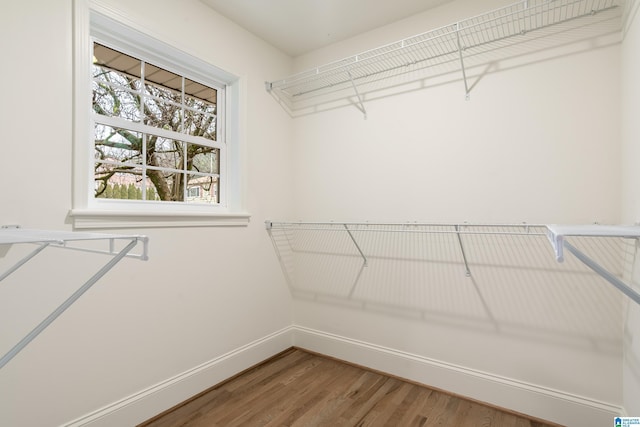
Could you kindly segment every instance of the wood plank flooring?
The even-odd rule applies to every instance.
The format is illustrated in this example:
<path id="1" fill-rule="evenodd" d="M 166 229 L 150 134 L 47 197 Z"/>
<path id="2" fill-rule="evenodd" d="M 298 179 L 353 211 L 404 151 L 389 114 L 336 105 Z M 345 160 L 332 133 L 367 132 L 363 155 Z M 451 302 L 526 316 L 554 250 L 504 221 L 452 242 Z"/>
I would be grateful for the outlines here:
<path id="1" fill-rule="evenodd" d="M 139 427 L 296 426 L 369 426 L 474 427 L 557 427 L 451 395 L 315 354 L 292 348 L 249 370 L 140 425 Z"/>

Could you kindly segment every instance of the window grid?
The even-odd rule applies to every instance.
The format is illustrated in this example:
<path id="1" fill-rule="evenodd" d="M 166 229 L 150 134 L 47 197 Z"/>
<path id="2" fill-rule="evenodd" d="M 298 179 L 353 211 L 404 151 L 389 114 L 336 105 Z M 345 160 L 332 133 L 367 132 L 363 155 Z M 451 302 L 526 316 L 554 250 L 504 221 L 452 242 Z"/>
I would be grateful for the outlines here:
<path id="1" fill-rule="evenodd" d="M 172 198 L 166 200 L 193 203 L 193 198 L 189 196 L 189 183 L 193 181 L 198 185 L 209 180 L 210 197 L 204 199 L 200 198 L 195 203 L 220 204 L 220 176 L 221 161 L 224 151 L 224 144 L 219 143 L 218 108 L 223 89 L 201 84 L 204 88 L 214 91 L 216 103 L 186 93 L 186 80 L 195 85 L 199 83 L 185 76 L 167 71 L 153 64 L 152 66 L 180 78 L 180 90 L 147 80 L 146 68 L 147 62 L 133 58 L 140 63 L 140 78 L 126 71 L 116 70 L 115 78 L 123 77 L 130 87 L 112 81 L 111 75 L 103 79 L 104 75 L 114 71 L 99 64 L 94 64 L 94 71 L 102 70 L 93 77 L 94 109 L 93 119 L 95 124 L 110 127 L 116 134 L 118 129 L 141 134 L 140 163 L 101 158 L 97 154 L 95 160 L 96 190 L 102 182 L 106 188 L 112 176 L 123 174 L 133 175 L 140 186 L 142 200 L 153 200 L 148 196 L 150 189 L 151 171 L 156 171 L 165 176 L 166 182 L 173 184 Z M 119 105 L 114 105 L 115 115 L 101 114 L 95 111 L 96 93 L 100 91 L 102 84 L 115 93 L 120 90 L 127 96 L 138 100 L 138 109 L 137 114 L 122 116 L 118 110 Z M 150 164 L 150 158 L 156 154 L 156 147 L 150 148 L 150 136 L 156 141 L 164 139 L 171 147 L 164 147 L 181 159 L 182 164 L 169 167 L 165 164 L 158 165 Z M 175 108 L 174 114 L 179 114 L 178 131 L 149 125 L 155 120 L 153 109 L 154 105 L 147 100 L 152 100 L 158 109 Z M 203 155 L 208 158 L 211 166 L 208 171 L 202 172 L 193 163 L 196 157 Z M 100 169 L 112 174 L 105 180 L 97 177 Z M 193 122 L 199 120 L 207 126 L 204 130 L 186 120 Z M 177 197 L 176 179 L 180 182 L 181 197 Z M 172 93 L 179 96 L 180 103 L 173 101 L 170 97 Z M 156 87 L 160 96 L 154 96 L 149 86 Z M 193 135 L 193 127 L 201 132 L 197 135 Z M 189 148 L 194 147 L 194 154 L 190 157 Z M 205 107 L 200 109 L 188 105 L 189 101 L 194 106 Z M 162 97 L 163 92 L 168 94 L 166 98 Z M 97 132 L 94 126 L 94 140 Z M 135 177 L 139 170 L 140 177 Z M 167 116 L 159 119 L 167 120 Z"/>

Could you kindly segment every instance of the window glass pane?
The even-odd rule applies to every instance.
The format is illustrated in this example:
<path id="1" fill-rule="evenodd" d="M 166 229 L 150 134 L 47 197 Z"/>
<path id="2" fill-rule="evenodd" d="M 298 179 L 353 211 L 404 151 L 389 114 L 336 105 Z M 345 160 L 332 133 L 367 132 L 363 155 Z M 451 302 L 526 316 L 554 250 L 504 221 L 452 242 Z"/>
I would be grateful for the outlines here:
<path id="1" fill-rule="evenodd" d="M 219 174 L 219 149 L 195 144 L 187 144 L 187 162 L 188 170 L 202 173 Z"/>
<path id="2" fill-rule="evenodd" d="M 107 164 L 100 164 L 96 166 L 95 178 L 95 197 L 100 198 L 115 199 L 138 200 L 142 200 L 143 196 L 142 188 L 141 169 L 132 168 L 125 172 L 117 172 L 123 169 Z"/>
<path id="3" fill-rule="evenodd" d="M 138 59 L 126 54 L 98 43 L 94 43 L 93 61 L 94 65 L 114 72 L 126 79 L 131 79 L 131 81 L 138 81 L 141 76 L 141 61 Z"/>
<path id="4" fill-rule="evenodd" d="M 139 122 L 141 117 L 140 110 L 140 99 L 138 95 L 127 90 L 117 87 L 93 81 L 93 96 L 92 107 L 94 112 L 101 115 L 112 117 L 117 117 L 134 122 Z"/>
<path id="5" fill-rule="evenodd" d="M 185 109 L 185 115 L 184 132 L 190 135 L 203 137 L 210 140 L 216 140 L 216 116 L 199 113 L 189 109 Z"/>
<path id="6" fill-rule="evenodd" d="M 189 79 L 185 79 L 185 121 L 184 132 L 191 135 L 204 137 L 211 140 L 216 140 L 217 90 L 193 81 Z"/>
<path id="7" fill-rule="evenodd" d="M 158 194 L 155 186 L 150 179 L 147 179 L 146 192 L 145 200 L 154 201 L 159 201 L 161 200 Z"/>
<path id="8" fill-rule="evenodd" d="M 142 164 L 142 135 L 141 133 L 121 128 L 116 128 L 100 124 L 94 125 L 94 158 L 101 161 L 139 164 Z"/>
<path id="9" fill-rule="evenodd" d="M 145 91 L 154 96 L 172 96 L 178 103 L 182 103 L 181 99 L 182 87 L 182 77 L 179 75 L 152 64 L 145 62 Z"/>
<path id="10" fill-rule="evenodd" d="M 154 93 L 159 97 L 145 97 L 144 106 L 145 104 L 145 123 L 150 126 L 157 128 L 179 132 L 182 132 L 182 107 L 177 103 L 175 94 L 163 89 L 160 89 Z"/>
<path id="11" fill-rule="evenodd" d="M 151 182 L 150 193 L 149 197 L 154 196 L 154 200 L 163 201 L 184 201 L 184 174 L 182 173 L 170 172 L 161 170 L 151 169 L 147 171 L 147 173 Z"/>
<path id="12" fill-rule="evenodd" d="M 216 114 L 215 108 L 217 103 L 217 90 L 211 87 L 199 83 L 185 77 L 185 103 L 190 106 L 192 102 L 199 101 L 203 107 L 198 107 L 202 111 L 211 114 Z"/>
<path id="13" fill-rule="evenodd" d="M 188 176 L 187 189 L 188 197 L 186 202 L 195 203 L 218 203 L 219 185 L 219 181 L 217 177 L 213 176 L 205 176 L 197 174 L 191 174 Z"/>
<path id="14" fill-rule="evenodd" d="M 148 135 L 147 152 L 147 165 L 162 168 L 182 170 L 184 169 L 184 142 L 152 135 Z"/>
<path id="15" fill-rule="evenodd" d="M 140 121 L 140 99 L 137 93 L 141 85 L 140 77 L 141 69 L 141 61 L 99 44 L 94 43 L 93 81 L 92 85 L 93 95 L 92 108 L 97 113 L 103 115 L 122 118 L 131 121 Z"/>
<path id="16" fill-rule="evenodd" d="M 159 128 L 181 132 L 182 130 L 182 77 L 174 73 L 168 71 L 149 63 L 145 63 L 145 123 L 151 126 Z"/>

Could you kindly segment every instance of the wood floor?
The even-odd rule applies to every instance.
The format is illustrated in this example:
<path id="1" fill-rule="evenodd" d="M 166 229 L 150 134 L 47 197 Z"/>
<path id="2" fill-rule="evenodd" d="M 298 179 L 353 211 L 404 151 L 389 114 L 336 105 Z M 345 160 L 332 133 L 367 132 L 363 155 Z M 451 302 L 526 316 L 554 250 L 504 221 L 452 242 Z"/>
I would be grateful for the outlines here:
<path id="1" fill-rule="evenodd" d="M 417 385 L 298 349 L 290 349 L 264 363 L 204 392 L 185 403 L 140 425 L 145 427 L 288 426 L 365 426 L 512 427 L 549 427 L 553 426 Z"/>

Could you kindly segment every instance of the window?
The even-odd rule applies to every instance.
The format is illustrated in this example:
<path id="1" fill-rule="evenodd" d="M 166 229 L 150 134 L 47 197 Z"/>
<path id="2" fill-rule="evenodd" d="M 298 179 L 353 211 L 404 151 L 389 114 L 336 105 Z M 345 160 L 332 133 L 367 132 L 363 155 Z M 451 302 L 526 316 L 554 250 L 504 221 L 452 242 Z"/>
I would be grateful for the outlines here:
<path id="1" fill-rule="evenodd" d="M 134 227 L 186 225 L 245 225 L 250 217 L 242 209 L 240 150 L 241 144 L 239 99 L 242 87 L 238 78 L 204 61 L 189 55 L 144 33 L 132 22 L 123 22 L 123 15 L 94 10 L 100 2 L 76 2 L 75 98 L 74 103 L 74 198 L 71 213 L 76 228 Z"/>
<path id="2" fill-rule="evenodd" d="M 217 101 L 223 98 L 225 88 L 201 84 L 186 77 L 94 42 L 93 51 L 92 95 L 94 156 L 94 194 L 96 198 L 219 204 L 220 159 L 224 157 L 225 145 L 218 142 L 221 130 L 217 120 L 221 116 Z M 209 183 L 208 197 L 191 197 L 193 188 L 198 189 L 203 182 Z"/>

